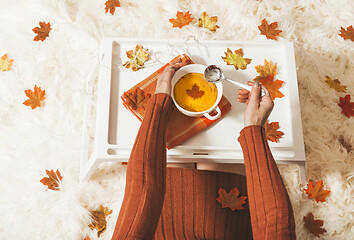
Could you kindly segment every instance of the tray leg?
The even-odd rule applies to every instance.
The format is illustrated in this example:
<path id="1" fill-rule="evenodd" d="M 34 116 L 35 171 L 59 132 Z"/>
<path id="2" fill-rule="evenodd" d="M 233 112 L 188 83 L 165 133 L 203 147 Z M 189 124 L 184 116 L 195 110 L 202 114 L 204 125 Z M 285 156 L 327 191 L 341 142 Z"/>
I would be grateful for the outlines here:
<path id="1" fill-rule="evenodd" d="M 80 179 L 79 183 L 81 183 L 89 180 L 92 175 L 99 166 L 100 162 L 93 157 L 91 157 L 89 161 L 83 166 L 81 167 L 80 172 Z"/>
<path id="2" fill-rule="evenodd" d="M 300 181 L 300 183 L 303 183 L 301 184 L 306 185 L 307 181 L 306 174 L 306 166 L 305 161 L 302 161 L 297 163 L 299 167 Z"/>

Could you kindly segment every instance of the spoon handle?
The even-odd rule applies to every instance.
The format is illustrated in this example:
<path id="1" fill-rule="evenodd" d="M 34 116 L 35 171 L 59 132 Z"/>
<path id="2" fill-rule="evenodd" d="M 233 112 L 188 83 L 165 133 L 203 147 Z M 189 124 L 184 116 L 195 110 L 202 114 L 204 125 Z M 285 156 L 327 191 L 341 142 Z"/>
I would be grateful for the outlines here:
<path id="1" fill-rule="evenodd" d="M 224 79 L 226 80 L 247 90 L 250 91 L 252 90 L 252 87 L 248 85 L 244 84 L 231 80 L 227 78 Z M 265 92 L 262 88 L 261 90 L 261 96 L 262 98 L 265 94 Z"/>

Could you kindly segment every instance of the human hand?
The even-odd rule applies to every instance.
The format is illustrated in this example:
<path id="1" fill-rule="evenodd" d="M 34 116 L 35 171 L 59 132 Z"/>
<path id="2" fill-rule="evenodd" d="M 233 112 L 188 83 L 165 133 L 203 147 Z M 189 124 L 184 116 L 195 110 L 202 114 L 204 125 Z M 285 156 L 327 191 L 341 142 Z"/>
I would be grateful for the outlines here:
<path id="1" fill-rule="evenodd" d="M 257 82 L 248 82 L 248 85 L 252 86 L 251 92 L 245 89 L 238 89 L 238 97 L 237 101 L 242 103 L 246 103 L 247 105 L 244 116 L 244 128 L 251 125 L 255 125 L 264 126 L 274 106 L 274 103 L 271 97 L 267 88 L 260 84 L 256 81 Z M 265 91 L 265 95 L 261 98 L 260 95 L 261 87 Z"/>
<path id="2" fill-rule="evenodd" d="M 187 62 L 185 60 L 183 63 L 181 58 L 179 58 L 176 62 L 167 66 L 163 72 L 159 77 L 157 81 L 157 83 L 155 93 L 164 93 L 171 94 L 171 82 L 172 78 L 177 70 L 186 65 L 187 65 Z"/>

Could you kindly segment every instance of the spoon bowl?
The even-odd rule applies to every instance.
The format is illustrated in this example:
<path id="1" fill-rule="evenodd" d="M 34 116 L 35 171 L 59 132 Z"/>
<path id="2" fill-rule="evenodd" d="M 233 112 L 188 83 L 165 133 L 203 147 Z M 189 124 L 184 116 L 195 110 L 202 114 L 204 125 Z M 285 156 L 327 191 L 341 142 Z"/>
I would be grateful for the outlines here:
<path id="1" fill-rule="evenodd" d="M 219 82 L 222 80 L 225 80 L 230 82 L 249 91 L 253 90 L 252 89 L 252 87 L 248 85 L 237 82 L 226 78 L 221 69 L 221 68 L 216 65 L 209 65 L 204 71 L 204 76 L 207 81 L 210 82 L 214 83 Z M 262 88 L 261 90 L 261 96 L 262 98 L 265 94 L 265 92 Z"/>

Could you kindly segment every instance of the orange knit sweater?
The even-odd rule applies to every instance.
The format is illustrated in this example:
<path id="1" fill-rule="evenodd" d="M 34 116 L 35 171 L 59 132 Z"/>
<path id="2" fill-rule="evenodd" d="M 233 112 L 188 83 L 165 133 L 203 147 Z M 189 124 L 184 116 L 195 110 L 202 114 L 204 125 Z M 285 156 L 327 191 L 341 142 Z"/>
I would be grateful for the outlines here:
<path id="1" fill-rule="evenodd" d="M 243 129 L 240 134 L 239 141 L 243 150 L 247 178 L 241 175 L 192 169 L 166 168 L 166 128 L 172 108 L 172 101 L 170 95 L 160 93 L 152 96 L 147 105 L 144 119 L 137 135 L 130 157 L 127 170 L 125 194 L 112 239 L 116 240 L 133 239 L 252 239 L 252 234 L 254 239 L 296 239 L 294 219 L 292 208 L 287 192 L 269 148 L 265 135 L 264 128 L 257 126 L 250 126 Z M 236 186 L 240 191 L 240 195 L 248 195 L 249 209 L 233 211 L 228 208 L 221 208 L 221 204 L 216 201 L 220 186 L 229 191 Z"/>

